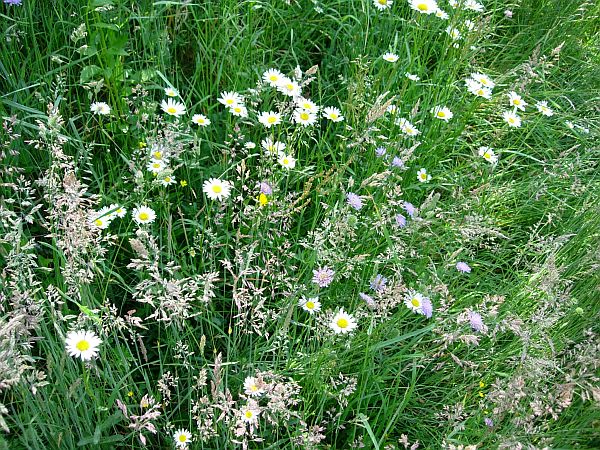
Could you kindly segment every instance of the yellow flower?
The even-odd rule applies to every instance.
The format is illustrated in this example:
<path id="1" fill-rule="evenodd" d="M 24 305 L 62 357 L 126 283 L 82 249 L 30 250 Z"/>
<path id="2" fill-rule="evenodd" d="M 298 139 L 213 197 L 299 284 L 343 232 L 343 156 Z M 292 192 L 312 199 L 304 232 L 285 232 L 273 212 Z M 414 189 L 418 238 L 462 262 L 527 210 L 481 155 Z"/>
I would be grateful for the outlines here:
<path id="1" fill-rule="evenodd" d="M 187 182 L 186 180 L 180 180 L 180 183 L 181 187 L 186 187 L 188 183 Z"/>
<path id="2" fill-rule="evenodd" d="M 486 387 L 485 386 L 485 383 L 482 381 L 479 382 L 479 387 L 482 388 Z"/>
<path id="3" fill-rule="evenodd" d="M 261 193 L 258 198 L 258 200 L 260 204 L 260 206 L 266 206 L 269 202 L 269 200 L 267 196 L 263 193 Z"/>
<path id="4" fill-rule="evenodd" d="M 133 391 L 129 391 L 127 394 L 128 397 L 133 397 L 134 394 Z"/>
<path id="5" fill-rule="evenodd" d="M 140 141 L 138 144 L 138 147 L 141 148 L 145 148 L 147 145 L 144 141 Z"/>

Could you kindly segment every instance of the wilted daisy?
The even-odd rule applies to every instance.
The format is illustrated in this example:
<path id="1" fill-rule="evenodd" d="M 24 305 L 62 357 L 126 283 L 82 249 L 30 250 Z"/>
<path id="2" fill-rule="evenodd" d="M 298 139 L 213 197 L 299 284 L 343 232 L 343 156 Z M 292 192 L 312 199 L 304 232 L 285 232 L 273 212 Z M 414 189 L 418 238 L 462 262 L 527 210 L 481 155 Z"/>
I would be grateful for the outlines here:
<path id="1" fill-rule="evenodd" d="M 274 141 L 270 138 L 267 138 L 263 140 L 262 139 L 261 144 L 262 148 L 273 154 L 278 154 L 284 150 L 285 150 L 286 146 L 287 145 L 283 143 L 278 141 Z"/>
<path id="2" fill-rule="evenodd" d="M 211 121 L 205 116 L 201 114 L 194 114 L 192 118 L 192 122 L 200 126 L 205 127 L 211 124 Z"/>
<path id="3" fill-rule="evenodd" d="M 397 62 L 399 58 L 398 55 L 390 52 L 388 52 L 384 54 L 383 53 L 382 58 L 386 61 L 392 63 L 393 63 Z"/>
<path id="4" fill-rule="evenodd" d="M 398 118 L 395 122 L 400 128 L 403 133 L 409 136 L 415 136 L 421 133 L 420 132 L 411 122 L 404 118 Z"/>
<path id="5" fill-rule="evenodd" d="M 260 409 L 257 403 L 253 402 L 247 404 L 241 411 L 241 417 L 244 422 L 249 423 L 255 423 L 258 421 L 258 417 L 260 413 Z"/>
<path id="6" fill-rule="evenodd" d="M 147 170 L 155 174 L 157 174 L 163 170 L 166 166 L 164 160 L 156 160 L 152 159 L 147 165 Z"/>
<path id="7" fill-rule="evenodd" d="M 494 164 L 498 161 L 498 157 L 490 147 L 487 147 L 483 146 L 479 148 L 478 152 L 479 156 L 483 157 L 485 160 L 493 164 Z"/>
<path id="8" fill-rule="evenodd" d="M 521 96 L 519 95 L 514 91 L 511 91 L 513 92 L 508 93 L 510 105 L 515 107 L 523 111 L 525 110 L 525 106 L 527 106 L 527 103 L 523 100 Z"/>
<path id="9" fill-rule="evenodd" d="M 166 96 L 174 98 L 179 96 L 179 92 L 175 89 L 171 87 L 168 87 L 164 89 L 164 91 Z"/>
<path id="10" fill-rule="evenodd" d="M 406 297 L 404 302 L 407 307 L 411 310 L 416 313 L 422 314 L 428 317 L 431 317 L 432 307 L 430 299 L 415 291 L 410 291 Z"/>
<path id="11" fill-rule="evenodd" d="M 509 111 L 505 111 L 503 114 L 503 119 L 512 127 L 520 127 L 521 125 L 521 118 L 515 113 L 517 112 Z"/>
<path id="12" fill-rule="evenodd" d="M 148 224 L 153 222 L 156 218 L 156 214 L 154 210 L 148 207 L 144 206 L 140 206 L 133 209 L 132 213 L 134 221 L 139 224 Z"/>
<path id="13" fill-rule="evenodd" d="M 317 269 L 313 270 L 313 277 L 312 282 L 316 284 L 320 287 L 325 287 L 329 286 L 332 282 L 334 278 L 335 272 L 327 266 L 321 267 Z"/>
<path id="14" fill-rule="evenodd" d="M 431 112 L 434 116 L 435 117 L 441 120 L 443 120 L 447 122 L 453 117 L 453 114 L 448 107 L 444 106 L 435 106 L 431 111 Z"/>
<path id="15" fill-rule="evenodd" d="M 363 204 L 362 199 L 356 194 L 351 192 L 346 194 L 348 204 L 353 208 L 356 210 L 360 210 L 363 206 Z"/>
<path id="16" fill-rule="evenodd" d="M 203 183 L 203 191 L 209 199 L 214 200 L 220 200 L 227 199 L 230 195 L 231 189 L 231 185 L 228 181 L 215 178 L 211 178 Z"/>
<path id="17" fill-rule="evenodd" d="M 163 111 L 169 115 L 177 117 L 181 116 L 186 113 L 186 108 L 184 104 L 180 102 L 176 101 L 170 98 L 165 101 L 164 99 L 161 103 L 161 107 Z"/>
<path id="18" fill-rule="evenodd" d="M 298 97 L 295 102 L 298 107 L 308 112 L 314 113 L 318 113 L 319 109 L 319 106 L 317 105 L 311 100 L 304 97 Z"/>
<path id="19" fill-rule="evenodd" d="M 421 168 L 417 173 L 417 178 L 419 182 L 424 182 L 422 183 L 428 182 L 431 180 L 431 176 L 428 174 L 426 169 L 425 168 Z"/>
<path id="20" fill-rule="evenodd" d="M 90 109 L 92 113 L 99 115 L 106 115 L 110 114 L 111 109 L 109 105 L 107 103 L 103 102 L 95 102 L 90 105 Z"/>
<path id="21" fill-rule="evenodd" d="M 173 438 L 175 442 L 176 447 L 181 448 L 186 448 L 188 445 L 192 440 L 192 435 L 188 430 L 184 429 L 179 429 L 173 434 Z"/>
<path id="22" fill-rule="evenodd" d="M 433 14 L 438 10 L 438 6 L 435 0 L 408 0 L 410 7 L 415 10 L 421 13 L 426 14 Z"/>
<path id="23" fill-rule="evenodd" d="M 488 75 L 481 73 L 472 73 L 470 77 L 481 85 L 488 88 L 492 89 L 495 87 L 495 83 L 493 81 Z"/>
<path id="24" fill-rule="evenodd" d="M 265 127 L 269 128 L 280 123 L 281 123 L 281 115 L 278 113 L 271 111 L 267 112 L 263 112 L 259 115 L 258 119 L 260 123 L 264 125 Z"/>
<path id="25" fill-rule="evenodd" d="M 293 114 L 293 119 L 295 123 L 300 124 L 306 127 L 312 125 L 316 122 L 317 118 L 316 114 L 308 111 L 304 109 L 296 109 Z"/>
<path id="26" fill-rule="evenodd" d="M 231 107 L 237 105 L 241 103 L 243 104 L 243 98 L 236 92 L 232 92 L 224 91 L 226 92 L 222 92 L 220 97 L 218 100 L 219 102 L 227 107 Z"/>
<path id="27" fill-rule="evenodd" d="M 549 117 L 553 115 L 554 113 L 552 109 L 547 106 L 547 101 L 540 101 L 536 103 L 536 106 L 539 112 L 540 112 L 544 115 Z"/>
<path id="28" fill-rule="evenodd" d="M 279 83 L 284 77 L 283 73 L 276 69 L 269 69 L 263 73 L 262 77 L 263 81 L 274 87 L 276 87 Z"/>
<path id="29" fill-rule="evenodd" d="M 248 117 L 248 111 L 245 105 L 241 104 L 236 104 L 229 108 L 229 110 L 232 115 L 244 118 Z"/>
<path id="30" fill-rule="evenodd" d="M 418 75 L 409 73 L 410 72 L 406 72 L 405 75 L 405 77 L 415 82 L 420 80 L 420 77 Z"/>
<path id="31" fill-rule="evenodd" d="M 460 31 L 456 28 L 452 27 L 448 26 L 445 31 L 453 40 L 458 40 L 462 37 Z"/>
<path id="32" fill-rule="evenodd" d="M 373 0 L 373 3 L 376 8 L 381 11 L 391 8 L 393 1 L 391 0 Z"/>
<path id="33" fill-rule="evenodd" d="M 456 268 L 459 272 L 466 273 L 470 273 L 471 271 L 471 270 L 470 266 L 466 263 L 461 261 L 456 263 Z"/>
<path id="34" fill-rule="evenodd" d="M 343 334 L 348 333 L 352 331 L 357 327 L 357 323 L 355 318 L 351 315 L 345 312 L 343 308 L 335 314 L 331 321 L 329 325 L 332 330 L 337 334 Z"/>
<path id="35" fill-rule="evenodd" d="M 330 120 L 334 122 L 340 122 L 344 120 L 344 118 L 339 109 L 335 107 L 325 107 L 323 110 L 323 117 Z"/>
<path id="36" fill-rule="evenodd" d="M 321 304 L 317 296 L 312 298 L 301 298 L 298 303 L 300 307 L 311 314 L 313 314 L 321 309 Z"/>
<path id="37" fill-rule="evenodd" d="M 77 357 L 84 361 L 89 360 L 97 356 L 99 350 L 99 346 L 102 342 L 93 331 L 79 331 L 68 331 L 65 342 L 66 350 L 70 356 Z"/>
<path id="38" fill-rule="evenodd" d="M 290 155 L 286 155 L 285 153 L 281 152 L 279 155 L 278 159 L 278 163 L 283 167 L 287 169 L 292 169 L 296 166 L 296 161 L 294 157 Z"/>
<path id="39" fill-rule="evenodd" d="M 282 93 L 288 96 L 294 97 L 298 97 L 301 92 L 301 87 L 297 82 L 290 79 L 286 77 L 282 78 L 277 85 L 277 90 Z"/>
<path id="40" fill-rule="evenodd" d="M 255 377 L 249 376 L 244 379 L 244 391 L 246 395 L 252 396 L 256 397 L 259 396 L 265 392 L 263 387 L 259 385 L 258 381 Z"/>

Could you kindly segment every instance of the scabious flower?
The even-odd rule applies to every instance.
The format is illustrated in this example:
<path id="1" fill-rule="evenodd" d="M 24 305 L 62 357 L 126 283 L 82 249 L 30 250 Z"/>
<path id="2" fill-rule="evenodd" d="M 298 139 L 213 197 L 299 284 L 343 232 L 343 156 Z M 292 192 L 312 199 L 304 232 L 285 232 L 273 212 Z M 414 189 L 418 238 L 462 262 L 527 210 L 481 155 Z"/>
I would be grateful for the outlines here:
<path id="1" fill-rule="evenodd" d="M 316 284 L 320 287 L 323 288 L 328 286 L 332 283 L 334 278 L 335 272 L 327 266 L 326 266 L 313 270 L 313 277 L 312 282 Z"/>
<path id="2" fill-rule="evenodd" d="M 387 282 L 387 278 L 380 274 L 377 274 L 370 283 L 370 288 L 380 294 L 384 292 L 385 292 Z"/>
<path id="3" fill-rule="evenodd" d="M 171 87 L 168 87 L 164 89 L 165 95 L 169 97 L 177 97 L 179 96 L 179 92 L 175 89 Z"/>
<path id="4" fill-rule="evenodd" d="M 494 425 L 494 423 L 492 419 L 486 417 L 485 419 L 484 417 L 484 424 L 489 427 L 493 427 Z"/>
<path id="5" fill-rule="evenodd" d="M 426 183 L 430 181 L 431 180 L 431 176 L 428 174 L 426 169 L 425 168 L 421 168 L 417 173 L 417 178 L 419 182 Z"/>
<path id="6" fill-rule="evenodd" d="M 211 178 L 203 183 L 203 191 L 209 199 L 214 200 L 218 200 L 220 201 L 226 199 L 230 196 L 231 190 L 231 184 L 227 181 L 214 178 Z"/>
<path id="7" fill-rule="evenodd" d="M 383 53 L 382 58 L 386 61 L 392 63 L 393 63 L 397 62 L 399 58 L 398 55 L 390 52 L 388 52 L 384 54 Z"/>
<path id="8" fill-rule="evenodd" d="M 498 157 L 490 147 L 487 147 L 483 146 L 479 148 L 478 152 L 479 156 L 483 157 L 485 160 L 493 164 L 494 164 L 498 161 Z"/>
<path id="9" fill-rule="evenodd" d="M 406 217 L 401 214 L 397 214 L 395 217 L 395 222 L 398 227 L 401 228 L 405 227 L 407 223 Z"/>
<path id="10" fill-rule="evenodd" d="M 469 273 L 471 272 L 471 268 L 470 267 L 467 263 L 463 262 L 457 262 L 456 265 L 456 269 L 460 272 L 465 273 Z"/>
<path id="11" fill-rule="evenodd" d="M 244 379 L 244 390 L 245 394 L 250 396 L 257 397 L 265 392 L 263 387 L 259 385 L 258 381 L 255 377 L 249 376 Z"/>
<path id="12" fill-rule="evenodd" d="M 270 184 L 264 181 L 262 181 L 258 183 L 258 187 L 260 191 L 260 193 L 267 195 L 272 195 L 273 192 Z"/>
<path id="13" fill-rule="evenodd" d="M 318 298 L 319 297 L 308 298 L 304 298 L 304 297 L 300 299 L 298 303 L 300 307 L 311 314 L 313 314 L 321 309 L 321 304 Z"/>
<path id="14" fill-rule="evenodd" d="M 294 157 L 290 155 L 288 155 L 284 154 L 286 153 L 280 152 L 278 158 L 278 163 L 284 168 L 289 170 L 294 168 L 296 164 L 296 161 Z"/>
<path id="15" fill-rule="evenodd" d="M 111 110 L 110 106 L 107 103 L 103 102 L 95 102 L 90 105 L 90 109 L 92 113 L 99 115 L 106 115 L 110 114 Z"/>
<path id="16" fill-rule="evenodd" d="M 364 300 L 368 307 L 372 309 L 375 309 L 377 305 L 375 300 L 369 295 L 365 293 L 360 292 L 359 295 L 362 300 Z"/>
<path id="17" fill-rule="evenodd" d="M 412 219 L 414 216 L 416 212 L 416 208 L 412 203 L 405 201 L 404 201 L 402 205 L 402 207 Z"/>
<path id="18" fill-rule="evenodd" d="M 391 8 L 392 4 L 393 4 L 393 0 L 373 0 L 373 3 L 376 8 L 381 11 Z"/>
<path id="19" fill-rule="evenodd" d="M 385 147 L 378 147 L 375 149 L 375 153 L 376 157 L 380 158 L 384 156 L 385 156 L 387 151 Z"/>
<path id="20" fill-rule="evenodd" d="M 414 10 L 424 14 L 433 14 L 438 10 L 438 6 L 435 0 L 408 0 L 410 7 Z"/>
<path id="21" fill-rule="evenodd" d="M 363 206 L 363 204 L 362 199 L 356 194 L 351 192 L 346 194 L 348 204 L 353 208 L 356 210 L 360 210 Z"/>
<path id="22" fill-rule="evenodd" d="M 516 112 L 510 111 L 505 111 L 503 114 L 503 119 L 507 122 L 509 126 L 514 127 L 520 127 L 521 125 L 521 119 Z"/>
<path id="23" fill-rule="evenodd" d="M 144 206 L 140 206 L 133 209 L 132 213 L 134 221 L 139 224 L 148 224 L 154 222 L 155 218 L 156 218 L 156 214 L 154 210 L 148 207 Z"/>
<path id="24" fill-rule="evenodd" d="M 352 331 L 357 327 L 357 323 L 355 318 L 351 315 L 345 312 L 343 308 L 335 314 L 331 321 L 329 325 L 332 330 L 337 334 L 343 334 L 348 333 Z"/>
<path id="25" fill-rule="evenodd" d="M 284 77 L 283 72 L 282 74 L 279 70 L 271 68 L 264 72 L 262 78 L 264 82 L 268 83 L 271 87 L 276 87 L 279 83 Z"/>
<path id="26" fill-rule="evenodd" d="M 211 124 L 211 121 L 205 116 L 201 114 L 194 114 L 192 118 L 192 122 L 200 126 L 205 127 Z"/>
<path id="27" fill-rule="evenodd" d="M 265 126 L 265 127 L 270 128 L 273 126 L 281 123 L 281 115 L 278 113 L 271 111 L 267 112 L 262 112 L 258 117 L 259 122 Z"/>
<path id="28" fill-rule="evenodd" d="M 523 100 L 521 96 L 516 93 L 515 91 L 510 91 L 512 92 L 508 93 L 509 101 L 510 105 L 515 107 L 523 111 L 525 110 L 525 106 L 527 106 L 527 103 Z"/>
<path id="29" fill-rule="evenodd" d="M 165 101 L 164 99 L 161 103 L 161 109 L 169 115 L 179 117 L 186 113 L 186 108 L 184 104 L 180 102 L 176 101 L 170 98 Z"/>
<path id="30" fill-rule="evenodd" d="M 323 117 L 334 122 L 340 122 L 344 120 L 344 117 L 339 109 L 335 107 L 325 107 L 323 110 Z"/>
<path id="31" fill-rule="evenodd" d="M 429 319 L 432 315 L 433 306 L 430 299 L 415 291 L 411 291 L 405 298 L 404 302 L 407 307 L 414 312 L 420 314 L 424 315 Z"/>
<path id="32" fill-rule="evenodd" d="M 481 315 L 478 313 L 473 311 L 469 311 L 468 313 L 468 317 L 469 321 L 471 327 L 474 331 L 481 332 L 485 331 L 486 327 L 484 323 L 483 322 Z"/>
<path id="33" fill-rule="evenodd" d="M 400 157 L 394 156 L 396 157 L 393 157 L 391 165 L 396 168 L 402 168 L 404 167 L 404 163 L 402 159 Z"/>
<path id="34" fill-rule="evenodd" d="M 553 115 L 554 113 L 552 109 L 547 106 L 547 101 L 540 101 L 536 103 L 536 106 L 539 112 L 540 112 L 544 115 L 549 117 Z"/>
<path id="35" fill-rule="evenodd" d="M 65 342 L 66 350 L 70 356 L 79 358 L 84 361 L 90 360 L 95 357 L 96 357 L 99 351 L 99 346 L 102 342 L 94 332 L 90 331 L 81 330 L 79 331 L 68 331 Z"/>
<path id="36" fill-rule="evenodd" d="M 192 441 L 192 435 L 188 430 L 184 429 L 179 429 L 173 434 L 173 438 L 175 443 L 175 446 L 179 448 L 187 448 L 188 444 Z"/>
<path id="37" fill-rule="evenodd" d="M 22 0 L 4 0 L 4 3 L 9 5 L 20 6 L 22 5 Z"/>
<path id="38" fill-rule="evenodd" d="M 435 117 L 446 122 L 453 118 L 453 114 L 448 107 L 444 106 L 435 106 L 431 111 L 431 112 L 434 116 Z"/>

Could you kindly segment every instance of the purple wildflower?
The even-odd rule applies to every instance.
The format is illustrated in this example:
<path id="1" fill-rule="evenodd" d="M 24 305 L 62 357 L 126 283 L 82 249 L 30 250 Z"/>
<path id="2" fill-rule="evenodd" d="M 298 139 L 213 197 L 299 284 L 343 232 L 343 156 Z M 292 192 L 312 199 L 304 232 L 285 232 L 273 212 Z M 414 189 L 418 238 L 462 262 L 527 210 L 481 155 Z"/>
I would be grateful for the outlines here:
<path id="1" fill-rule="evenodd" d="M 370 284 L 370 288 L 378 293 L 382 293 L 384 292 L 386 288 L 387 278 L 380 274 L 377 274 Z"/>
<path id="2" fill-rule="evenodd" d="M 421 304 L 421 307 L 419 313 L 423 314 L 426 318 L 430 318 L 432 317 L 433 307 L 431 300 L 427 297 L 423 297 Z"/>
<path id="3" fill-rule="evenodd" d="M 4 0 L 4 3 L 10 5 L 14 5 L 18 6 L 22 5 L 22 0 Z"/>
<path id="4" fill-rule="evenodd" d="M 469 311 L 468 316 L 471 328 L 475 331 L 480 332 L 485 331 L 485 325 L 483 322 L 481 315 L 478 313 L 473 311 Z"/>
<path id="5" fill-rule="evenodd" d="M 403 202 L 403 207 L 408 214 L 411 218 L 414 217 L 416 210 L 416 209 L 412 203 L 404 201 L 406 202 Z"/>
<path id="6" fill-rule="evenodd" d="M 398 168 L 402 168 L 404 167 L 404 163 L 402 159 L 396 156 L 395 156 L 392 161 L 392 166 Z"/>
<path id="7" fill-rule="evenodd" d="M 484 418 L 484 422 L 486 426 L 491 427 L 495 426 L 494 425 L 493 420 L 489 418 L 485 417 L 487 418 Z"/>
<path id="8" fill-rule="evenodd" d="M 368 307 L 372 309 L 375 309 L 376 305 L 376 303 L 374 299 L 370 296 L 368 294 L 360 292 L 359 295 L 360 296 L 362 300 L 364 300 Z"/>
<path id="9" fill-rule="evenodd" d="M 405 227 L 407 222 L 406 217 L 401 214 L 397 214 L 395 217 L 395 221 L 397 226 L 401 228 Z"/>
<path id="10" fill-rule="evenodd" d="M 335 272 L 331 269 L 326 266 L 324 267 L 313 270 L 313 277 L 312 281 L 320 287 L 325 287 L 329 286 L 332 282 L 334 277 Z"/>
<path id="11" fill-rule="evenodd" d="M 375 152 L 376 156 L 380 158 L 384 156 L 385 156 L 386 152 L 386 148 L 384 147 L 377 147 L 375 150 Z"/>
<path id="12" fill-rule="evenodd" d="M 357 194 L 353 193 L 348 193 L 347 196 L 347 200 L 349 205 L 356 210 L 360 210 L 361 209 L 363 205 L 362 200 Z"/>
<path id="13" fill-rule="evenodd" d="M 457 262 L 456 267 L 456 269 L 460 272 L 465 273 L 469 273 L 471 272 L 471 268 L 470 267 L 467 263 L 463 262 Z"/>
<path id="14" fill-rule="evenodd" d="M 263 181 L 257 184 L 260 190 L 260 193 L 267 195 L 272 195 L 272 188 L 269 183 Z"/>

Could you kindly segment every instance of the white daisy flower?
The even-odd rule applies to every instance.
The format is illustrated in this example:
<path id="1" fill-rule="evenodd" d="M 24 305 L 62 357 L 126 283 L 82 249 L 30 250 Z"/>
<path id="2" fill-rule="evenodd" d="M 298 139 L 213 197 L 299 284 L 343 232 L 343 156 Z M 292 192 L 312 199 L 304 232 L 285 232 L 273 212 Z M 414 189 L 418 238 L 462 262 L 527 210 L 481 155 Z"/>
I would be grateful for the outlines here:
<path id="1" fill-rule="evenodd" d="M 158 160 L 152 159 L 147 165 L 147 170 L 155 174 L 157 174 L 164 170 L 166 166 L 166 164 L 164 160 Z"/>
<path id="2" fill-rule="evenodd" d="M 277 90 L 282 93 L 288 96 L 293 97 L 298 97 L 301 93 L 301 87 L 297 82 L 292 80 L 285 76 L 277 85 Z"/>
<path id="3" fill-rule="evenodd" d="M 478 149 L 478 152 L 479 156 L 483 157 L 484 159 L 492 164 L 494 164 L 498 161 L 498 157 L 494 152 L 492 148 L 484 146 L 483 146 Z"/>
<path id="4" fill-rule="evenodd" d="M 99 346 L 102 342 L 94 332 L 90 331 L 68 331 L 65 342 L 66 350 L 70 356 L 77 357 L 84 361 L 90 360 L 95 357 L 96 357 L 99 352 Z"/>
<path id="5" fill-rule="evenodd" d="M 388 52 L 384 54 L 383 53 L 382 58 L 386 61 L 392 63 L 393 63 L 397 62 L 399 58 L 398 55 L 390 52 Z"/>
<path id="6" fill-rule="evenodd" d="M 521 99 L 523 98 L 514 91 L 510 91 L 512 92 L 508 93 L 509 101 L 510 105 L 522 111 L 524 111 L 527 104 L 523 99 Z"/>
<path id="7" fill-rule="evenodd" d="M 227 181 L 214 178 L 211 178 L 203 183 L 203 191 L 209 199 L 214 200 L 218 200 L 220 201 L 226 199 L 230 196 L 232 185 Z"/>
<path id="8" fill-rule="evenodd" d="M 408 0 L 411 8 L 414 10 L 424 14 L 433 14 L 437 11 L 438 7 L 436 0 Z"/>
<path id="9" fill-rule="evenodd" d="M 162 186 L 168 186 L 174 184 L 176 181 L 175 177 L 171 175 L 165 175 L 160 177 L 159 182 Z"/>
<path id="10" fill-rule="evenodd" d="M 298 303 L 300 307 L 311 314 L 311 315 L 317 312 L 321 309 L 321 304 L 318 298 L 319 297 L 308 298 L 304 298 L 304 297 L 300 299 Z"/>
<path id="11" fill-rule="evenodd" d="M 505 111 L 503 114 L 503 119 L 512 127 L 520 127 L 521 125 L 521 119 L 517 114 L 516 112 L 510 111 Z"/>
<path id="12" fill-rule="evenodd" d="M 495 87 L 495 83 L 492 81 L 490 77 L 482 73 L 471 73 L 471 78 L 476 81 L 481 85 L 490 89 L 492 89 Z"/>
<path id="13" fill-rule="evenodd" d="M 552 109 L 547 106 L 547 101 L 540 101 L 536 103 L 536 106 L 539 112 L 540 112 L 544 115 L 549 117 L 553 115 L 554 113 Z"/>
<path id="14" fill-rule="evenodd" d="M 124 207 L 117 204 L 112 204 L 107 208 L 111 211 L 110 213 L 112 217 L 117 217 L 122 218 L 126 215 L 127 211 L 128 210 Z"/>
<path id="15" fill-rule="evenodd" d="M 472 94 L 486 99 L 490 99 L 492 94 L 491 88 L 486 87 L 481 84 L 477 81 L 473 79 L 465 79 L 465 83 L 468 89 Z"/>
<path id="16" fill-rule="evenodd" d="M 408 72 L 406 72 L 405 75 L 405 77 L 415 82 L 420 80 L 420 77 L 418 75 L 412 74 Z"/>
<path id="17" fill-rule="evenodd" d="M 271 138 L 267 138 L 261 141 L 261 147 L 270 153 L 274 154 L 278 154 L 282 152 L 286 149 L 286 144 L 282 142 L 277 141 L 273 141 Z"/>
<path id="18" fill-rule="evenodd" d="M 293 119 L 295 123 L 300 124 L 306 127 L 314 124 L 317 119 L 317 115 L 303 109 L 296 109 L 293 114 Z"/>
<path id="19" fill-rule="evenodd" d="M 405 305 L 410 309 L 413 311 L 418 312 L 421 308 L 424 297 L 423 295 L 417 292 L 413 291 L 412 290 L 410 294 L 406 296 L 405 301 Z"/>
<path id="20" fill-rule="evenodd" d="M 441 18 L 439 19 L 445 20 L 449 19 L 449 15 L 445 12 L 442 10 L 438 8 L 435 13 L 436 17 Z"/>
<path id="21" fill-rule="evenodd" d="M 334 122 L 340 122 L 344 120 L 344 118 L 339 109 L 335 107 L 325 107 L 322 114 L 324 118 L 328 119 Z"/>
<path id="22" fill-rule="evenodd" d="M 484 10 L 484 6 L 482 4 L 475 0 L 465 0 L 463 6 L 465 9 L 477 12 L 481 12 Z"/>
<path id="23" fill-rule="evenodd" d="M 430 181 L 431 180 L 431 176 L 428 174 L 426 169 L 425 168 L 421 168 L 417 173 L 417 178 L 419 182 L 426 183 Z"/>
<path id="24" fill-rule="evenodd" d="M 268 69 L 268 70 L 264 72 L 262 77 L 263 81 L 267 83 L 271 86 L 273 87 L 277 87 L 277 86 L 285 76 L 279 70 L 275 69 Z"/>
<path id="25" fill-rule="evenodd" d="M 286 155 L 285 153 L 281 152 L 279 155 L 278 159 L 278 163 L 283 167 L 287 169 L 292 169 L 296 166 L 296 161 L 294 157 L 290 155 Z"/>
<path id="26" fill-rule="evenodd" d="M 231 92 L 225 91 L 221 93 L 221 97 L 218 98 L 218 102 L 219 102 L 227 107 L 231 107 L 239 104 L 243 104 L 243 97 L 236 92 Z"/>
<path id="27" fill-rule="evenodd" d="M 411 122 L 404 118 L 398 118 L 395 122 L 400 128 L 403 133 L 409 136 L 415 136 L 421 133 L 420 132 Z"/>
<path id="28" fill-rule="evenodd" d="M 435 117 L 441 120 L 443 120 L 447 122 L 451 119 L 453 118 L 453 113 L 445 106 L 435 106 L 431 111 L 431 112 L 434 116 Z"/>
<path id="29" fill-rule="evenodd" d="M 467 19 L 468 20 L 465 20 L 464 24 L 467 29 L 467 30 L 472 31 L 474 30 L 476 25 L 475 22 L 472 21 Z"/>
<path id="30" fill-rule="evenodd" d="M 450 26 L 445 29 L 446 33 L 454 40 L 458 40 L 462 37 L 460 32 L 457 28 L 451 27 Z"/>
<path id="31" fill-rule="evenodd" d="M 109 227 L 112 220 L 114 216 L 111 213 L 110 207 L 104 207 L 99 210 L 100 211 L 92 212 L 89 217 L 89 221 L 90 225 L 99 229 L 105 229 Z"/>
<path id="32" fill-rule="evenodd" d="M 245 143 L 244 146 L 247 149 L 252 149 L 256 148 L 256 144 L 254 142 L 250 141 L 249 141 Z"/>
<path id="33" fill-rule="evenodd" d="M 351 315 L 345 312 L 343 308 L 336 313 L 329 324 L 330 328 L 337 334 L 343 334 L 351 332 L 358 326 L 357 322 L 355 318 Z"/>
<path id="34" fill-rule="evenodd" d="M 173 438 L 175 443 L 175 446 L 179 448 L 187 448 L 188 444 L 192 441 L 192 434 L 186 429 L 179 429 L 173 434 Z"/>
<path id="35" fill-rule="evenodd" d="M 103 102 L 95 102 L 90 105 L 90 109 L 92 113 L 99 115 L 106 115 L 110 114 L 111 110 L 110 106 L 107 103 Z"/>
<path id="36" fill-rule="evenodd" d="M 281 123 L 281 115 L 278 113 L 271 111 L 267 112 L 262 112 L 258 117 L 259 122 L 268 128 Z"/>
<path id="37" fill-rule="evenodd" d="M 386 111 L 392 115 L 394 115 L 398 113 L 399 111 L 399 109 L 397 105 L 391 104 L 386 108 Z"/>
<path id="38" fill-rule="evenodd" d="M 134 221 L 139 224 L 148 224 L 153 222 L 156 218 L 156 214 L 154 210 L 148 207 L 144 206 L 140 206 L 133 209 L 132 213 Z"/>
<path id="39" fill-rule="evenodd" d="M 171 87 L 168 87 L 164 89 L 164 91 L 166 96 L 174 98 L 179 96 L 179 91 Z"/>
<path id="40" fill-rule="evenodd" d="M 195 114 L 192 118 L 192 122 L 202 127 L 205 127 L 211 124 L 211 121 L 205 115 L 199 114 Z"/>
<path id="41" fill-rule="evenodd" d="M 319 105 L 318 107 L 312 100 L 302 97 L 298 97 L 296 100 L 296 105 L 300 108 L 311 113 L 318 113 L 319 109 Z"/>
<path id="42" fill-rule="evenodd" d="M 391 0 L 373 0 L 373 4 L 378 10 L 383 11 L 383 10 L 391 8 L 393 1 Z"/>
<path id="43" fill-rule="evenodd" d="M 229 108 L 229 110 L 232 115 L 244 118 L 248 117 L 248 111 L 246 107 L 242 104 L 238 104 Z"/>
<path id="44" fill-rule="evenodd" d="M 161 107 L 163 111 L 169 115 L 177 117 L 184 115 L 186 111 L 186 107 L 183 103 L 176 101 L 170 98 L 165 101 L 164 99 L 161 103 Z"/>
<path id="45" fill-rule="evenodd" d="M 256 402 L 250 402 L 240 411 L 242 420 L 247 423 L 257 423 L 260 412 L 260 408 Z"/>
<path id="46" fill-rule="evenodd" d="M 257 397 L 264 393 L 265 391 L 264 389 L 255 377 L 249 376 L 244 379 L 244 390 L 245 394 L 250 396 Z"/>

